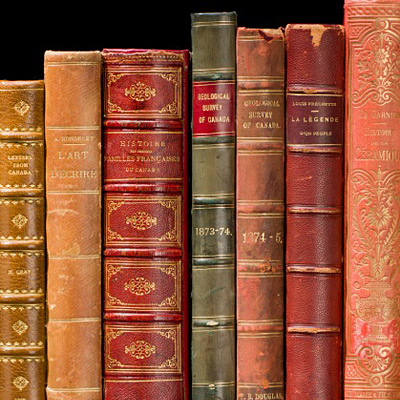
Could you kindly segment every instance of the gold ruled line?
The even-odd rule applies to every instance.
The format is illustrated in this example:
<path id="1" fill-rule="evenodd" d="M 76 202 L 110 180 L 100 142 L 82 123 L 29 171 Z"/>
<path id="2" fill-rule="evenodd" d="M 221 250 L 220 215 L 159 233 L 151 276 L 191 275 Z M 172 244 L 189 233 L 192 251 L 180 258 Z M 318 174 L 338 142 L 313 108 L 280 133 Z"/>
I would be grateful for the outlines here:
<path id="1" fill-rule="evenodd" d="M 192 382 L 192 386 L 197 387 L 228 387 L 235 386 L 236 382 L 232 381 L 225 381 L 227 382 L 222 381 L 220 382 L 205 383 L 201 382 Z"/>
<path id="2" fill-rule="evenodd" d="M 243 142 L 284 142 L 285 139 L 282 137 L 276 137 L 272 136 L 270 137 L 238 137 L 236 141 Z"/>
<path id="3" fill-rule="evenodd" d="M 112 134 L 127 135 L 129 136 L 133 134 L 155 134 L 153 135 L 165 134 L 182 135 L 183 131 L 157 131 L 149 131 L 137 129 L 132 128 L 134 132 L 118 131 L 112 131 L 106 130 L 106 135 L 108 134 Z"/>
<path id="4" fill-rule="evenodd" d="M 236 77 L 239 80 L 243 79 L 248 80 L 266 81 L 273 80 L 284 80 L 285 78 L 285 77 L 280 75 L 278 76 L 271 76 L 267 75 L 257 76 L 256 75 L 250 76 L 241 75 Z"/>
<path id="5" fill-rule="evenodd" d="M 93 194 L 100 195 L 101 193 L 101 191 L 97 190 L 85 190 L 81 191 L 77 190 L 78 191 L 46 191 L 46 194 L 56 195 L 69 194 Z"/>
<path id="6" fill-rule="evenodd" d="M 204 271 L 211 270 L 235 270 L 235 267 L 206 267 L 192 266 L 192 272 Z"/>
<path id="7" fill-rule="evenodd" d="M 204 333 L 208 332 L 225 331 L 230 331 L 234 332 L 235 330 L 235 328 L 234 327 L 216 326 L 212 329 L 208 326 L 207 327 L 201 328 L 200 327 L 192 328 L 192 332 L 195 333 Z"/>
<path id="8" fill-rule="evenodd" d="M 150 177 L 144 177 L 142 178 L 136 177 L 134 178 L 121 178 L 115 179 L 105 178 L 105 183 L 112 182 L 116 182 L 121 181 L 125 182 L 132 181 L 141 181 L 139 180 L 146 181 L 155 181 L 159 180 L 170 181 L 181 181 L 184 179 L 182 178 L 162 177 L 156 177 L 158 178 Z"/>
<path id="9" fill-rule="evenodd" d="M 343 269 L 339 268 L 335 268 L 325 267 L 327 268 L 321 267 L 294 267 L 288 266 L 287 269 L 288 272 L 299 273 L 307 273 L 328 274 L 341 274 Z"/>
<path id="10" fill-rule="evenodd" d="M 203 320 L 208 319 L 212 320 L 217 319 L 231 319 L 235 317 L 234 313 L 233 315 L 218 315 L 200 316 L 192 316 L 192 319 L 199 319 Z"/>
<path id="11" fill-rule="evenodd" d="M 263 385 L 262 383 L 256 384 L 258 383 L 242 383 L 238 382 L 238 387 L 243 388 L 258 388 L 263 387 Z M 268 382 L 268 388 L 278 388 L 283 387 L 284 383 L 282 382 Z"/>
<path id="12" fill-rule="evenodd" d="M 281 325 L 283 324 L 283 320 L 281 319 L 272 319 L 268 320 L 237 320 L 238 325 L 255 325 L 259 324 L 266 325 Z"/>
<path id="13" fill-rule="evenodd" d="M 45 358 L 41 356 L 13 356 L 9 355 L 11 356 L 0 356 L 0 362 L 4 362 L 5 363 L 9 362 L 13 362 L 13 360 L 21 360 L 21 362 L 25 361 L 34 361 L 38 362 L 45 361 Z"/>
<path id="14" fill-rule="evenodd" d="M 235 21 L 217 20 L 214 20 L 212 21 L 193 22 L 192 24 L 192 27 L 204 26 L 217 25 L 215 26 L 226 25 L 231 25 L 236 26 L 236 22 Z"/>
<path id="15" fill-rule="evenodd" d="M 239 259 L 236 261 L 240 262 L 253 263 L 257 263 L 274 262 L 282 262 L 282 260 L 276 259 Z"/>
<path id="16" fill-rule="evenodd" d="M 246 214 L 248 213 L 243 213 L 239 212 L 237 215 L 238 218 L 245 219 L 251 219 L 259 217 L 264 218 L 278 218 L 283 217 L 285 216 L 285 212 L 267 213 L 254 212 L 252 213 Z"/>
<path id="17" fill-rule="evenodd" d="M 237 151 L 238 155 L 243 155 L 247 156 L 264 154 L 268 155 L 284 155 L 284 151 L 274 150 L 239 150 Z"/>
<path id="18" fill-rule="evenodd" d="M 15 87 L 14 88 L 4 89 L 0 89 L 0 92 L 4 92 L 19 91 L 44 91 L 44 88 L 35 88 L 23 87 L 19 88 Z"/>
<path id="19" fill-rule="evenodd" d="M 194 196 L 209 197 L 211 198 L 214 197 L 218 198 L 223 197 L 230 197 L 235 196 L 235 193 L 226 193 L 212 194 L 206 193 L 208 194 L 200 193 L 194 193 Z"/>
<path id="20" fill-rule="evenodd" d="M 298 96 L 302 97 L 307 96 L 311 96 L 330 97 L 343 97 L 343 93 L 332 93 L 329 91 L 328 91 L 325 93 L 297 93 L 288 91 L 287 94 L 289 96 Z M 336 92 L 340 92 L 338 89 Z"/>
<path id="21" fill-rule="evenodd" d="M 232 80 L 221 80 L 217 81 L 206 81 L 194 82 L 194 86 L 196 87 L 207 86 L 217 86 L 228 85 L 232 85 L 236 84 L 236 81 Z M 235 69 L 206 69 L 202 70 L 195 70 L 198 71 L 209 71 L 207 72 L 213 71 L 217 71 L 224 72 L 222 71 L 229 72 L 235 72 Z"/>
<path id="22" fill-rule="evenodd" d="M 284 79 L 277 77 L 266 78 L 250 77 L 241 77 L 243 78 L 238 78 L 237 82 L 244 83 L 261 83 L 280 82 L 284 83 Z M 252 89 L 243 89 L 239 89 L 239 91 L 246 90 L 250 92 Z M 253 89 L 254 90 L 262 90 L 260 89 Z M 284 89 L 281 90 L 284 92 Z"/>
<path id="23" fill-rule="evenodd" d="M 99 130 L 102 128 L 99 126 L 45 126 L 45 130 Z"/>
<path id="24" fill-rule="evenodd" d="M 218 136 L 224 136 L 222 135 L 231 136 L 233 135 L 237 132 L 233 131 L 212 131 L 208 132 L 194 132 L 193 137 L 195 139 L 201 137 L 210 137 L 217 136 L 218 133 Z M 197 145 L 192 145 L 195 146 Z"/>
<path id="25" fill-rule="evenodd" d="M 60 392 L 71 393 L 88 391 L 93 392 L 97 392 L 102 390 L 102 388 L 95 387 L 91 388 L 52 388 L 48 386 L 47 385 L 47 390 L 51 391 L 52 392 Z"/>
<path id="26" fill-rule="evenodd" d="M 50 260 L 59 260 L 78 259 L 85 259 L 83 260 L 92 259 L 98 259 L 102 257 L 100 254 L 95 254 L 97 255 L 79 255 L 61 256 L 53 256 L 49 255 L 48 258 Z"/>
<path id="27" fill-rule="evenodd" d="M 340 208 L 314 208 L 310 209 L 306 208 L 290 207 L 287 208 L 288 212 L 292 214 L 323 214 L 334 215 L 338 215 L 342 214 L 342 209 Z"/>
<path id="28" fill-rule="evenodd" d="M 212 205 L 196 205 L 191 208 L 194 210 L 205 210 L 222 209 L 232 209 L 236 206 L 227 204 L 228 205 L 216 205 L 210 204 Z"/>
<path id="29" fill-rule="evenodd" d="M 337 327 L 329 327 L 325 328 L 315 327 L 287 327 L 287 331 L 290 333 L 309 333 L 313 334 L 324 333 L 340 333 L 341 329 Z"/>
<path id="30" fill-rule="evenodd" d="M 233 253 L 229 254 L 225 254 L 207 255 L 197 255 L 197 254 L 192 257 L 196 258 L 215 259 L 226 258 L 230 258 L 235 256 L 235 254 Z"/>
<path id="31" fill-rule="evenodd" d="M 311 144 L 313 143 L 301 144 L 292 144 L 288 143 L 287 146 L 291 148 L 300 148 L 319 147 L 323 147 L 338 146 L 343 147 L 343 143 L 333 143 L 325 144 L 319 143 Z"/>
<path id="32" fill-rule="evenodd" d="M 285 203 L 284 201 L 278 200 L 237 200 L 237 203 L 240 204 L 247 204 L 251 205 L 256 204 L 262 204 L 279 205 L 284 205 Z"/>
<path id="33" fill-rule="evenodd" d="M 272 337 L 277 336 L 283 336 L 283 331 L 278 331 L 280 332 L 270 332 L 260 333 L 256 332 L 252 333 L 253 332 L 248 332 L 244 333 L 238 332 L 237 336 L 239 337 L 246 338 L 262 338 L 272 336 Z"/>
<path id="34" fill-rule="evenodd" d="M 344 386 L 349 386 L 355 389 L 365 390 L 366 389 L 370 390 L 371 388 L 369 384 L 365 384 L 362 380 L 363 379 L 359 379 L 359 382 L 346 382 L 345 381 Z M 400 384 L 397 384 L 393 382 L 390 383 L 390 388 L 386 388 L 384 387 L 380 389 L 380 391 L 385 392 L 391 392 L 393 388 L 400 389 Z M 387 397 L 386 398 L 390 400 L 392 398 Z M 361 399 L 358 397 L 356 397 L 356 399 Z M 381 397 L 382 399 L 385 397 Z"/>
<path id="35" fill-rule="evenodd" d="M 217 264 L 213 265 L 193 265 L 193 268 L 210 268 L 214 267 L 223 268 L 231 268 L 235 266 L 235 263 L 232 262 L 232 263 Z"/>
<path id="36" fill-rule="evenodd" d="M 48 322 L 65 323 L 71 322 L 74 323 L 96 322 L 102 321 L 102 319 L 93 317 L 94 318 L 80 318 L 62 319 L 54 319 L 50 318 L 49 317 Z"/>
<path id="37" fill-rule="evenodd" d="M 238 277 L 243 278 L 254 278 L 256 277 L 266 279 L 278 278 L 282 278 L 284 276 L 283 272 L 281 273 L 267 273 L 269 272 L 263 273 L 252 273 L 249 272 L 245 273 L 238 273 Z"/>
<path id="38" fill-rule="evenodd" d="M 231 143 L 220 143 L 222 144 L 217 144 L 203 145 L 205 144 L 200 145 L 194 144 L 192 147 L 195 149 L 204 149 L 206 150 L 216 148 L 235 148 L 235 144 Z"/>
<path id="39" fill-rule="evenodd" d="M 33 308 L 37 309 L 40 308 L 44 308 L 44 303 L 25 303 L 21 304 L 17 303 L 4 303 L 0 305 L 0 309 L 9 309 L 19 307 L 19 308 L 23 307 L 28 308 L 34 309 Z M 32 293 L 25 293 L 23 294 L 29 295 Z"/>
<path id="40" fill-rule="evenodd" d="M 142 383 L 161 382 L 181 382 L 184 380 L 181 378 L 161 379 L 139 379 L 141 378 L 135 379 L 111 379 L 105 378 L 105 382 L 116 383 L 122 383 L 126 382 L 133 383 Z"/>
<path id="41" fill-rule="evenodd" d="M 238 95 L 255 94 L 280 94 L 282 95 L 286 92 L 282 89 L 283 90 L 277 89 L 264 89 L 242 90 L 239 89 L 237 92 Z"/>
<path id="42" fill-rule="evenodd" d="M 329 154 L 342 154 L 343 151 L 342 148 L 317 148 L 312 149 L 308 148 L 292 147 L 288 145 L 288 151 L 292 153 L 307 153 L 316 154 L 320 153 Z"/>
<path id="43" fill-rule="evenodd" d="M 82 61 L 83 62 L 73 61 L 69 61 L 71 62 L 65 61 L 57 61 L 59 62 L 53 61 L 45 61 L 45 66 L 54 66 L 71 65 L 78 66 L 97 65 L 101 65 L 100 61 L 96 62 Z"/>

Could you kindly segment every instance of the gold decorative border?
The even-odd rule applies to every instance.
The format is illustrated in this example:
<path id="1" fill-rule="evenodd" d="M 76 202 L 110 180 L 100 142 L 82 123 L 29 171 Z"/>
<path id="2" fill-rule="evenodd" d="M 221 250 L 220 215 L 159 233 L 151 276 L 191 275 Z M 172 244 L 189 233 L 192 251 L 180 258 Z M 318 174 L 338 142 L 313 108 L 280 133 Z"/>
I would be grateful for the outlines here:
<path id="1" fill-rule="evenodd" d="M 108 67 L 106 71 L 106 80 L 105 84 L 106 88 L 106 93 L 104 101 L 104 106 L 106 110 L 107 117 L 112 118 L 122 118 L 140 116 L 148 118 L 154 118 L 181 119 L 183 110 L 182 87 L 182 66 L 170 67 L 162 67 L 120 66 L 115 66 L 113 67 Z M 110 100 L 111 96 L 110 94 L 112 83 L 117 81 L 124 76 L 128 76 L 131 75 L 154 75 L 159 76 L 166 80 L 175 84 L 175 99 L 172 103 L 165 106 L 160 110 L 124 110 L 117 104 L 112 103 Z M 172 74 L 177 76 L 176 80 L 171 78 Z"/>
<path id="2" fill-rule="evenodd" d="M 162 325 L 156 325 L 148 326 L 140 325 L 129 327 L 122 327 L 119 325 L 106 325 L 104 334 L 105 338 L 105 351 L 106 363 L 105 368 L 106 372 L 118 372 L 143 373 L 153 373 L 178 374 L 182 372 L 181 334 L 181 325 Z M 134 367 L 134 366 L 124 364 L 120 361 L 110 356 L 111 342 L 126 333 L 131 333 L 131 332 L 148 334 L 150 333 L 159 335 L 173 342 L 174 348 L 174 355 L 170 358 L 157 365 L 139 366 Z M 109 367 L 110 363 L 116 366 L 116 368 Z M 149 340 L 148 335 L 145 340 Z"/>
<path id="3" fill-rule="evenodd" d="M 106 197 L 106 221 L 105 228 L 107 233 L 106 238 L 106 246 L 110 245 L 113 247 L 124 247 L 127 245 L 137 245 L 150 244 L 160 246 L 181 246 L 182 240 L 181 224 L 182 212 L 182 198 L 180 194 L 175 196 L 149 196 L 144 197 L 110 196 Z M 117 232 L 112 231 L 110 227 L 110 214 L 121 206 L 129 203 L 132 204 L 138 204 L 143 203 L 147 204 L 152 203 L 159 204 L 165 208 L 173 210 L 175 218 L 175 223 L 172 230 L 164 233 L 161 237 L 147 237 L 140 239 L 124 237 Z"/>
<path id="4" fill-rule="evenodd" d="M 182 264 L 180 260 L 174 261 L 162 261 L 158 262 L 154 261 L 125 261 L 109 259 L 105 259 L 105 267 L 106 274 L 105 288 L 106 296 L 106 302 L 105 306 L 106 310 L 126 310 L 149 311 L 163 311 L 180 312 L 182 308 L 181 286 Z M 119 273 L 123 269 L 131 269 L 130 268 L 155 269 L 174 277 L 175 290 L 172 296 L 174 296 L 176 304 L 175 306 L 168 305 L 169 300 L 171 297 L 166 298 L 162 303 L 147 303 L 142 306 L 138 304 L 130 303 L 125 303 L 118 298 L 110 295 L 110 278 Z M 175 267 L 171 274 L 170 267 Z"/>

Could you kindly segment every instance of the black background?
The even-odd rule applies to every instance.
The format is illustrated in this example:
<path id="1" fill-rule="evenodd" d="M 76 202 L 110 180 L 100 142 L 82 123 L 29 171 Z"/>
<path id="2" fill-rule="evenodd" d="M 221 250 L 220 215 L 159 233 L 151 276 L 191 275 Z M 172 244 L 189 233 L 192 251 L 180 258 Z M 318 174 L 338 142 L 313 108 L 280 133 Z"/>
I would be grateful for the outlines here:
<path id="1" fill-rule="evenodd" d="M 101 50 L 105 48 L 134 48 L 191 49 L 190 12 L 201 12 L 236 11 L 238 15 L 238 26 L 254 28 L 276 28 L 291 23 L 308 23 L 339 24 L 343 23 L 343 2 L 339 0 L 268 0 L 258 1 L 254 0 L 228 1 L 198 1 L 144 0 L 118 1 L 114 0 L 92 2 L 71 0 L 45 2 L 33 1 L 28 5 L 17 0 L 2 0 L 1 15 L 0 80 L 43 79 L 43 62 L 45 50 Z"/>

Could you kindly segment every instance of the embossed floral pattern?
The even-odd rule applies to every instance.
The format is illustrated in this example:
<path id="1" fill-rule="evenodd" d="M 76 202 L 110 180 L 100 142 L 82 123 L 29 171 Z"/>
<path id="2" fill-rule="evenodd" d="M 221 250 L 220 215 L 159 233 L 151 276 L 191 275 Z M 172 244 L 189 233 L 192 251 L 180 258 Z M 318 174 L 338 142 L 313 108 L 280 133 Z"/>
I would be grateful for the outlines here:
<path id="1" fill-rule="evenodd" d="M 151 98 L 156 96 L 156 89 L 149 86 L 142 82 L 138 82 L 130 86 L 130 88 L 125 89 L 125 96 L 129 97 L 133 100 L 140 102 L 143 102 L 151 99 Z"/>
<path id="2" fill-rule="evenodd" d="M 358 358 L 359 367 L 368 373 L 371 384 L 377 385 L 382 383 L 385 375 L 393 373 L 395 354 L 398 350 L 400 338 L 398 323 L 400 316 L 400 310 L 398 300 L 400 288 L 400 281 L 398 251 L 400 247 L 400 195 L 400 171 L 383 171 L 380 165 L 376 171 L 355 170 L 351 176 L 352 198 L 354 206 L 351 211 L 352 227 L 350 233 L 353 245 L 352 252 L 352 259 L 353 291 L 350 310 L 357 335 L 353 337 L 354 350 Z"/>
<path id="3" fill-rule="evenodd" d="M 141 359 L 149 358 L 151 355 L 156 353 L 156 347 L 147 342 L 143 340 L 138 340 L 136 341 L 131 343 L 130 346 L 125 346 L 125 353 L 130 355 L 134 358 L 138 360 L 143 360 Z"/>
<path id="4" fill-rule="evenodd" d="M 126 224 L 130 224 L 134 229 L 141 230 L 146 230 L 151 228 L 152 227 L 157 225 L 157 218 L 152 216 L 146 212 L 140 211 L 141 212 L 137 212 L 130 217 L 126 217 Z"/>
<path id="5" fill-rule="evenodd" d="M 379 105 L 383 105 L 394 99 L 400 101 L 400 46 L 398 34 L 392 29 L 388 20 L 382 19 L 377 19 L 375 28 L 366 37 L 363 42 L 362 47 L 355 52 L 355 58 L 358 71 L 358 88 L 353 92 L 352 99 L 355 105 L 359 105 L 369 100 Z"/>

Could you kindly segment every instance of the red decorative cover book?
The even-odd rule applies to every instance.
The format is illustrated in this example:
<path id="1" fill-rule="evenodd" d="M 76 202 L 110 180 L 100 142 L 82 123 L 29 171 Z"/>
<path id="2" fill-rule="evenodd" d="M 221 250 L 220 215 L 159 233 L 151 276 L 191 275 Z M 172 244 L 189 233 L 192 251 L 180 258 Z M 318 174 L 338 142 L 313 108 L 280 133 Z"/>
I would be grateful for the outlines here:
<path id="1" fill-rule="evenodd" d="M 105 75 L 104 92 L 104 256 L 104 356 L 105 400 L 141 400 L 145 399 L 184 400 L 188 398 L 188 367 L 189 353 L 188 330 L 188 288 L 187 284 L 188 258 L 187 131 L 187 80 L 189 51 L 134 50 L 104 50 Z"/>
<path id="2" fill-rule="evenodd" d="M 346 0 L 345 17 L 347 64 L 346 69 L 346 131 L 345 246 L 345 343 L 344 366 L 344 396 L 345 400 L 366 399 L 384 399 L 397 400 L 400 396 L 400 195 L 400 1 L 367 1 Z"/>

